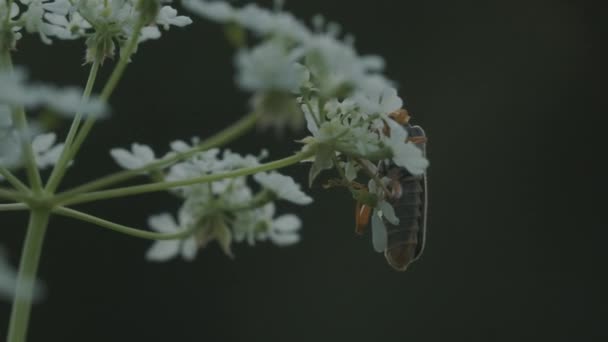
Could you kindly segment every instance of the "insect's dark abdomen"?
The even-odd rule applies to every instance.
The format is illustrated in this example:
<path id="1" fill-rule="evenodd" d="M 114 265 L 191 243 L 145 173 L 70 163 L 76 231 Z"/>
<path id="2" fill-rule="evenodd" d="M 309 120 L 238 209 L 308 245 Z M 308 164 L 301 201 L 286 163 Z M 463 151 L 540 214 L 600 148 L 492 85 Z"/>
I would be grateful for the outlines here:
<path id="1" fill-rule="evenodd" d="M 387 247 L 385 251 L 385 256 L 389 264 L 398 271 L 405 271 L 409 265 L 419 257 L 423 250 L 425 241 L 426 219 L 426 175 L 415 176 L 411 175 L 406 169 L 400 168 L 398 172 L 402 195 L 398 198 L 391 201 L 396 215 L 399 219 L 399 223 L 395 225 L 385 222 L 387 229 Z M 408 126 L 407 129 L 410 137 L 425 137 L 424 131 L 418 126 Z M 424 154 L 426 146 L 424 142 L 417 144 Z"/>
<path id="2" fill-rule="evenodd" d="M 407 269 L 408 265 L 419 257 L 422 251 L 424 239 L 423 233 L 424 225 L 424 177 L 420 176 L 416 177 L 408 175 L 401 180 L 403 195 L 398 199 L 392 202 L 396 215 L 399 219 L 398 225 L 392 225 L 386 221 L 387 233 L 387 247 L 385 251 L 385 256 L 390 265 L 397 270 L 403 271 Z"/>

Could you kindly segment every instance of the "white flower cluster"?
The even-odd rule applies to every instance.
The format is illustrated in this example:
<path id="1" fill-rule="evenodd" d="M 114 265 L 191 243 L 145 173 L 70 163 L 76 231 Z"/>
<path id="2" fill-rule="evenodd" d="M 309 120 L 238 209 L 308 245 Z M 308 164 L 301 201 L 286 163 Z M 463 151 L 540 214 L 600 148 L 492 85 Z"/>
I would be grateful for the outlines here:
<path id="1" fill-rule="evenodd" d="M 184 199 L 176 219 L 171 215 L 166 213 L 150 217 L 149 224 L 152 229 L 165 233 L 174 233 L 186 230 L 193 232 L 188 238 L 180 240 L 157 241 L 148 252 L 146 258 L 153 261 L 164 261 L 179 255 L 188 260 L 195 258 L 197 248 L 206 246 L 210 241 L 216 240 L 227 255 L 232 256 L 231 246 L 233 242 L 247 241 L 251 246 L 257 241 L 269 240 L 280 246 L 290 245 L 299 241 L 300 220 L 294 215 L 283 215 L 275 218 L 275 200 L 284 200 L 300 205 L 305 205 L 313 202 L 290 177 L 273 172 L 256 174 L 253 178 L 257 184 L 257 194 L 246 177 L 230 178 L 214 182 L 181 187 L 172 192 Z M 244 168 L 258 166 L 265 153 L 259 156 L 248 155 L 244 156 L 228 151 L 221 153 L 219 149 L 212 149 L 197 154 L 185 161 L 173 165 L 163 176 L 166 181 L 187 180 L 213 174 L 220 174 Z M 121 149 L 112 149 L 111 154 L 118 164 L 127 169 L 137 169 L 158 160 L 150 147 L 134 143 L 131 150 Z M 168 156 L 188 150 L 191 146 L 182 140 L 171 144 L 172 150 Z"/>
<path id="2" fill-rule="evenodd" d="M 108 110 L 106 103 L 94 96 L 87 101 L 83 101 L 82 96 L 83 90 L 77 87 L 57 88 L 52 86 L 37 84 L 28 84 L 26 81 L 26 74 L 21 68 L 13 71 L 0 71 L 0 105 L 29 108 L 44 107 L 51 109 L 59 114 L 63 114 L 71 117 L 79 111 L 88 115 L 103 116 Z"/>
<path id="3" fill-rule="evenodd" d="M 38 135 L 34 128 L 29 132 L 23 132 L 16 126 L 13 120 L 13 112 L 15 108 L 24 107 L 28 109 L 39 107 L 48 108 L 59 114 L 66 115 L 73 115 L 77 112 L 98 116 L 103 116 L 107 111 L 107 105 L 97 97 L 93 97 L 86 101 L 82 99 L 82 90 L 77 88 L 65 88 L 61 89 L 45 85 L 37 84 L 32 85 L 26 82 L 25 73 L 20 69 L 10 72 L 0 72 L 0 167 L 11 168 L 18 168 L 22 163 L 23 141 L 31 141 L 37 165 L 40 169 L 44 169 L 56 163 L 63 149 L 63 144 L 55 144 L 56 137 L 54 133 Z"/>
<path id="4" fill-rule="evenodd" d="M 86 38 L 87 44 L 87 60 L 91 61 L 95 58 L 113 57 L 115 49 L 115 43 L 122 44 L 131 36 L 140 18 L 146 21 L 138 40 L 158 39 L 161 35 L 159 26 L 167 30 L 172 26 L 182 27 L 190 24 L 191 20 L 187 17 L 177 15 L 177 11 L 170 6 L 161 6 L 160 0 L 0 0 L 0 49 L 14 48 L 17 40 L 21 37 L 21 31 L 25 30 L 29 33 L 37 33 L 43 42 L 50 44 L 52 39 L 70 40 L 82 38 Z M 11 3 L 9 11 L 7 3 Z"/>
<path id="5" fill-rule="evenodd" d="M 305 122 L 311 135 L 303 139 L 304 149 L 314 152 L 309 177 L 310 185 L 322 170 L 337 168 L 343 180 L 340 184 L 348 186 L 356 198 L 363 193 L 369 200 L 367 204 L 374 208 L 372 219 L 375 245 L 379 250 L 386 230 L 383 226 L 382 217 L 393 223 L 396 219 L 393 208 L 386 200 L 393 195 L 382 192 L 382 175 L 377 173 L 375 163 L 387 161 L 406 169 L 413 175 L 422 175 L 429 164 L 421 150 L 409 140 L 407 130 L 403 127 L 409 117 L 398 119 L 396 115 L 401 110 L 403 103 L 392 83 L 383 76 L 384 60 L 379 56 L 360 56 L 352 45 L 353 38 L 339 39 L 341 28 L 335 23 L 326 24 L 323 18 L 317 17 L 314 21 L 315 31 L 311 30 L 288 13 L 279 10 L 269 11 L 251 3 L 239 9 L 223 1 L 184 0 L 184 7 L 208 19 L 250 31 L 260 42 L 253 46 L 241 46 L 236 56 L 237 84 L 244 90 L 253 92 L 252 105 L 264 124 L 283 128 L 287 123 L 296 126 Z M 362 169 L 371 179 L 368 191 L 356 190 L 354 181 Z"/>
<path id="6" fill-rule="evenodd" d="M 338 40 L 340 29 L 336 24 L 325 25 L 322 18 L 317 18 L 315 25 L 318 29 L 313 32 L 287 12 L 264 10 L 253 3 L 238 9 L 222 1 L 184 0 L 184 6 L 195 13 L 212 20 L 241 27 L 250 31 L 262 41 L 256 46 L 241 49 L 236 56 L 237 82 L 241 88 L 254 92 L 253 102 L 256 110 L 266 122 L 275 125 L 303 122 L 300 118 L 304 116 L 311 136 L 303 140 L 309 148 L 315 149 L 316 153 L 310 176 L 311 183 L 321 170 L 343 165 L 350 181 L 355 178 L 360 167 L 353 164 L 352 159 L 375 161 L 390 159 L 414 175 L 423 173 L 428 164 L 421 151 L 407 140 L 407 131 L 388 116 L 402 107 L 403 103 L 396 90 L 382 74 L 384 60 L 377 56 L 360 56 L 349 41 Z M 334 166 L 336 158 L 346 159 Z"/>

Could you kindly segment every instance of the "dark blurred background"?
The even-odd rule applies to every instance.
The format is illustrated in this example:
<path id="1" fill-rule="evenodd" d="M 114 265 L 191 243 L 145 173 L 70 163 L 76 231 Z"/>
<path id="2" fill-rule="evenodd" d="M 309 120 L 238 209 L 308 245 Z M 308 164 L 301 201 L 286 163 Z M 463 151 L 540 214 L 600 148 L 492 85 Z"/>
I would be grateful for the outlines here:
<path id="1" fill-rule="evenodd" d="M 607 229 L 600 205 L 605 202 L 599 148 L 605 145 L 602 132 L 605 101 L 600 92 L 601 49 L 606 37 L 600 35 L 600 7 L 581 1 L 545 0 L 474 1 L 287 1 L 287 9 L 309 22 L 314 14 L 321 13 L 355 35 L 359 51 L 385 56 L 390 77 L 396 81 L 416 124 L 424 126 L 429 136 L 430 185 L 429 238 L 424 256 L 405 273 L 394 272 L 371 247 L 370 236 L 355 237 L 352 199 L 343 191 L 313 187 L 314 204 L 307 207 L 283 206 L 284 210 L 300 214 L 304 222 L 303 241 L 294 247 L 280 248 L 268 244 L 236 246 L 234 261 L 226 258 L 215 244 L 202 251 L 194 262 L 147 263 L 143 257 L 150 243 L 63 218 L 54 218 L 44 249 L 39 276 L 49 289 L 47 299 L 34 307 L 29 341 L 317 341 L 321 340 L 376 341 L 596 341 L 608 339 L 606 289 Z M 160 40 L 142 45 L 112 100 L 113 118 L 97 125 L 72 171 L 67 187 L 118 170 L 108 155 L 109 148 L 145 142 L 164 152 L 171 139 L 210 135 L 247 112 L 247 94 L 237 91 L 232 79 L 232 51 L 218 26 L 193 17 L 196 23 L 187 29 L 173 29 Z M 34 79 L 70 84 L 83 84 L 86 78 L 82 42 L 57 42 L 49 48 L 28 35 L 15 55 L 16 64 L 26 65 Z M 144 227 L 149 214 L 175 210 L 178 204 L 166 194 L 155 194 L 80 206 L 84 210 L 128 225 Z M 280 139 L 266 131 L 246 135 L 230 146 L 234 151 L 255 153 L 267 147 L 274 159 L 293 153 L 303 132 Z M 13 263 L 17 263 L 24 234 L 25 214 L 3 214 L 0 235 Z M 304 183 L 307 167 L 295 165 L 286 171 Z M 0 332 L 5 331 L 10 306 L 0 303 Z M 105 77 L 111 69 L 111 61 L 104 67 Z"/>

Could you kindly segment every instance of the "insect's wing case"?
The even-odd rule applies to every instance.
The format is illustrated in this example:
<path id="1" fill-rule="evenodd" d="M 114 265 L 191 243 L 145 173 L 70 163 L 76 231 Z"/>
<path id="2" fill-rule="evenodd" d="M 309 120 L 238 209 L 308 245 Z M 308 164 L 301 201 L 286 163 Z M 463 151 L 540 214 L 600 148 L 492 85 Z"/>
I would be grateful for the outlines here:
<path id="1" fill-rule="evenodd" d="M 398 225 L 391 225 L 387 223 L 388 244 L 384 254 L 389 264 L 395 269 L 399 271 L 405 271 L 411 262 L 419 258 L 423 251 L 426 237 L 427 191 L 427 184 L 426 175 L 414 176 L 410 174 L 405 169 L 401 169 L 402 173 L 400 178 L 400 182 L 402 189 L 402 196 L 391 203 L 400 221 Z M 418 126 L 408 126 L 407 129 L 410 137 L 426 137 L 424 130 Z M 426 157 L 426 143 L 423 141 L 416 143 Z"/>

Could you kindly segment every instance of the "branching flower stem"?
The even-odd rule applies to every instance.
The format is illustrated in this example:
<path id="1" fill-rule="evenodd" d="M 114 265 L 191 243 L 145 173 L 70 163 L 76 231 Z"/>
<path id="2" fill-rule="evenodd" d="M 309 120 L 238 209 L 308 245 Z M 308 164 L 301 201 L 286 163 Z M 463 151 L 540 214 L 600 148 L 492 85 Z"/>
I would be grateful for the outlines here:
<path id="1" fill-rule="evenodd" d="M 219 174 L 213 174 L 185 180 L 153 183 L 149 184 L 141 185 L 88 193 L 73 196 L 72 198 L 59 202 L 58 204 L 66 205 L 77 204 L 94 201 L 135 195 L 145 193 L 163 191 L 178 187 L 211 182 L 229 178 L 234 178 L 282 168 L 297 163 L 314 155 L 315 150 L 306 150 L 298 153 L 289 157 L 266 163 L 253 167 L 245 168 Z"/>
<path id="2" fill-rule="evenodd" d="M 72 209 L 60 206 L 52 209 L 53 213 L 64 216 L 73 218 L 87 222 L 124 234 L 144 239 L 157 240 L 166 240 L 179 239 L 187 237 L 193 233 L 193 229 L 185 230 L 180 232 L 167 234 L 152 232 L 130 227 L 112 222 L 95 216 Z"/>
<path id="3" fill-rule="evenodd" d="M 144 19 L 141 15 L 138 20 L 132 35 L 125 49 L 121 51 L 121 55 L 119 61 L 111 74 L 100 95 L 100 99 L 104 101 L 108 101 L 123 75 L 132 55 L 136 50 L 140 33 L 145 24 Z M 67 165 L 69 161 L 73 160 L 96 121 L 95 116 L 89 116 L 85 121 L 75 138 L 73 143 L 69 147 L 65 157 L 57 165 L 54 170 L 55 177 L 50 179 L 46 187 L 46 191 L 55 192 L 67 170 Z"/>
<path id="4" fill-rule="evenodd" d="M 18 272 L 17 289 L 13 304 L 8 331 L 7 340 L 11 342 L 25 342 L 33 296 L 33 288 L 45 234 L 47 228 L 52 206 L 34 206 L 30 205 L 31 209 L 26 239 L 24 243 Z M 32 144 L 28 141 L 25 145 L 25 160 L 26 168 L 33 194 L 29 199 L 38 197 L 43 198 L 54 193 L 66 172 L 68 164 L 75 156 L 95 122 L 95 118 L 90 116 L 74 138 L 78 124 L 74 123 L 71 130 L 72 136 L 67 138 L 74 139 L 74 143 L 66 147 L 67 151 L 56 166 L 53 172 L 54 176 L 44 188 L 35 160 Z M 102 92 L 101 99 L 107 101 L 119 82 L 129 61 L 137 46 L 139 36 L 145 23 L 141 15 L 133 31 L 129 41 Z M 23 108 L 18 108 L 14 111 L 13 119 L 17 128 L 22 132 L 28 132 L 27 121 Z M 88 81 L 89 95 L 92 88 L 98 67 L 93 67 Z M 10 55 L 7 51 L 2 57 L 4 66 L 12 69 L 12 63 Z M 0 197 L 27 202 L 22 198 L 15 198 L 11 193 L 0 190 Z"/>
<path id="5" fill-rule="evenodd" d="M 76 114 L 66 138 L 63 151 L 55 167 L 52 172 L 46 185 L 45 190 L 51 192 L 55 190 L 62 176 L 66 172 L 61 170 L 66 168 L 69 163 L 70 159 L 68 159 L 70 155 L 71 147 L 83 117 L 84 112 L 80 111 L 76 113 Z M 83 101 L 86 101 L 90 98 L 100 65 L 100 60 L 96 59 L 92 64 L 86 84 L 82 97 Z"/>
<path id="6" fill-rule="evenodd" d="M 43 244 L 44 238 L 47 228 L 50 213 L 49 209 L 37 208 L 31 211 L 27 232 L 23 248 L 20 262 L 15 295 L 10 319 L 7 337 L 7 341 L 14 342 L 25 342 L 30 313 L 36 275 Z"/>
<path id="7" fill-rule="evenodd" d="M 158 161 L 137 169 L 121 171 L 101 178 L 64 192 L 58 195 L 56 199 L 61 200 L 73 197 L 75 195 L 107 187 L 114 184 L 128 180 L 140 175 L 148 172 L 165 168 L 179 161 L 191 157 L 197 153 L 207 150 L 214 147 L 218 147 L 226 144 L 241 136 L 246 132 L 255 127 L 258 117 L 257 113 L 251 113 L 241 119 L 233 124 L 202 142 L 198 145 L 189 150 Z"/>
<path id="8" fill-rule="evenodd" d="M 23 193 L 27 193 L 31 190 L 9 170 L 3 167 L 0 167 L 0 175 L 1 175 L 12 185 L 19 191 Z"/>
<path id="9" fill-rule="evenodd" d="M 9 204 L 0 204 L 0 212 L 7 211 L 13 211 L 28 210 L 29 208 L 29 206 L 23 203 L 11 203 Z"/>
<path id="10" fill-rule="evenodd" d="M 33 149 L 31 144 L 28 139 L 24 138 L 28 136 L 29 128 L 24 107 L 13 108 L 13 119 L 15 126 L 23 136 L 24 143 L 23 145 L 26 170 L 29 182 L 31 187 L 34 192 L 38 193 L 42 191 L 42 182 L 38 168 L 37 168 Z M 8 51 L 2 51 L 2 68 L 11 71 L 13 70 L 12 57 Z"/>

